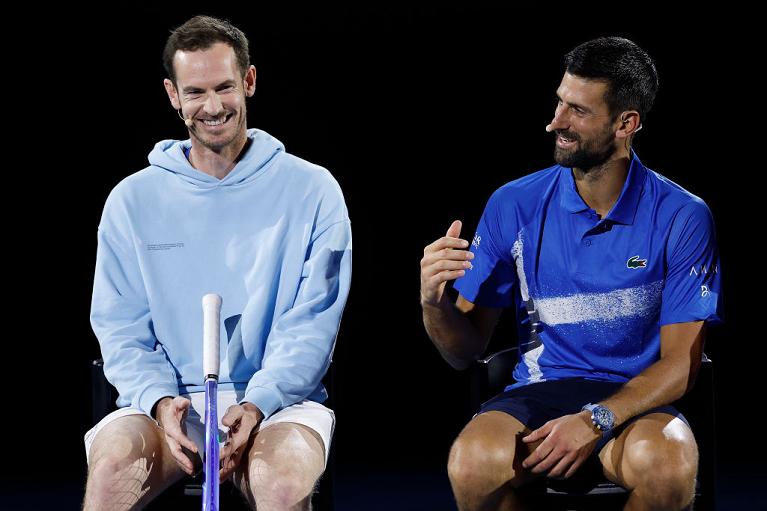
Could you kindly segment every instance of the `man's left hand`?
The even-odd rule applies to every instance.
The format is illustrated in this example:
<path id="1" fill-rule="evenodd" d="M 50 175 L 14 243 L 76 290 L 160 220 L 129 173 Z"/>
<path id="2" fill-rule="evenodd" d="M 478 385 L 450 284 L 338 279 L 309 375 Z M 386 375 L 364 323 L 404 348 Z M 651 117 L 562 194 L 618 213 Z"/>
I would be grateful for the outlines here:
<path id="1" fill-rule="evenodd" d="M 564 416 L 548 422 L 522 439 L 526 443 L 532 443 L 544 439 L 528 458 L 523 461 L 523 467 L 531 470 L 534 474 L 547 473 L 548 478 L 570 478 L 593 451 L 601 435 L 593 426 L 590 412 L 581 412 L 577 414 Z"/>
<path id="2" fill-rule="evenodd" d="M 243 455 L 247 449 L 251 435 L 264 417 L 262 412 L 253 403 L 246 403 L 230 406 L 222 418 L 222 425 L 229 427 L 226 441 L 220 452 L 220 482 L 228 479 L 240 463 Z"/>

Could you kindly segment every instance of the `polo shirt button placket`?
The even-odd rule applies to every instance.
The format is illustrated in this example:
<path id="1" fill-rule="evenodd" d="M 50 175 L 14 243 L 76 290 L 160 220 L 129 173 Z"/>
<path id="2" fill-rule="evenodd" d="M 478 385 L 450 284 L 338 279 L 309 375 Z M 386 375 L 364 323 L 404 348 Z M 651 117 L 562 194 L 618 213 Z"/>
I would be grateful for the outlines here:
<path id="1" fill-rule="evenodd" d="M 585 241 L 584 239 L 584 245 L 587 246 L 591 246 L 592 243 L 590 239 L 586 239 Z"/>

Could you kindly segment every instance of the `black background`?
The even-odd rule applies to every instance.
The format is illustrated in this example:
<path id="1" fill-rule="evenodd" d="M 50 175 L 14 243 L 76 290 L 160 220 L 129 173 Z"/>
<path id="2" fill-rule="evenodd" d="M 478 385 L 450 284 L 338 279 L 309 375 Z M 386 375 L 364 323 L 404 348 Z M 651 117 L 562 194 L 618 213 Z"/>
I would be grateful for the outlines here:
<path id="1" fill-rule="evenodd" d="M 719 423 L 718 454 L 723 481 L 743 481 L 762 469 L 757 422 L 764 401 L 758 349 L 764 337 L 754 317 L 764 269 L 758 261 L 762 233 L 757 180 L 762 172 L 759 94 L 747 92 L 759 61 L 747 57 L 746 13 L 703 11 L 678 13 L 632 9 L 592 12 L 554 6 L 533 10 L 516 7 L 265 7 L 256 2 L 246 9 L 143 8 L 45 13 L 18 45 L 39 37 L 45 51 L 34 53 L 11 86 L 19 93 L 6 96 L 7 107 L 30 104 L 26 110 L 37 122 L 31 132 L 13 135 L 32 142 L 9 168 L 6 204 L 17 202 L 7 232 L 15 262 L 8 268 L 19 307 L 12 310 L 14 328 L 6 342 L 20 351 L 10 375 L 27 393 L 11 401 L 10 455 L 15 463 L 4 465 L 3 492 L 60 492 L 62 508 L 76 508 L 86 472 L 82 436 L 90 426 L 89 361 L 100 354 L 88 320 L 98 221 L 107 193 L 124 177 L 145 167 L 147 154 L 158 139 L 188 137 L 162 87 L 161 52 L 169 30 L 197 13 L 227 17 L 247 34 L 258 74 L 256 95 L 248 103 L 249 126 L 263 129 L 282 141 L 289 152 L 328 168 L 340 183 L 349 208 L 354 238 L 353 282 L 334 357 L 334 398 L 338 421 L 334 446 L 340 482 L 368 477 L 385 479 L 406 503 L 423 476 L 449 495 L 444 469 L 451 442 L 468 419 L 468 378 L 442 361 L 423 330 L 418 302 L 419 264 L 424 246 L 443 234 L 454 218 L 464 220 L 464 236 L 470 238 L 488 195 L 505 182 L 553 164 L 553 136 L 543 130 L 553 115 L 554 94 L 562 75 L 562 56 L 578 43 L 602 35 L 620 35 L 634 40 L 655 58 L 662 88 L 634 146 L 644 163 L 707 201 L 716 221 L 725 290 L 725 325 L 713 333 L 707 351 L 716 364 Z M 505 347 L 508 328 L 501 327 L 492 347 Z M 741 487 L 731 482 L 721 486 L 726 491 Z"/>

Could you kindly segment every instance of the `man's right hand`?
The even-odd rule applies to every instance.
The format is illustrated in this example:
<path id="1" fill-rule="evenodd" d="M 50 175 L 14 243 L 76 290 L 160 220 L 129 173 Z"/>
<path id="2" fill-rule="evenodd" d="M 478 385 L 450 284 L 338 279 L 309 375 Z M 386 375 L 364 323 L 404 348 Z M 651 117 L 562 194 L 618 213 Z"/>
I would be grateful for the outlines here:
<path id="1" fill-rule="evenodd" d="M 464 275 L 466 269 L 472 267 L 470 261 L 474 258 L 474 254 L 466 249 L 469 245 L 467 240 L 459 238 L 462 225 L 461 221 L 457 220 L 452 223 L 445 236 L 428 245 L 424 250 L 424 256 L 421 261 L 421 303 L 436 306 L 442 305 L 445 298 L 444 289 L 447 281 L 456 279 Z"/>
<path id="2" fill-rule="evenodd" d="M 164 397 L 157 403 L 155 415 L 160 426 L 164 430 L 165 439 L 176 461 L 183 471 L 190 475 L 194 475 L 194 463 L 190 455 L 186 453 L 185 449 L 193 454 L 198 452 L 197 446 L 186 434 L 185 420 L 191 403 L 188 399 L 179 396 L 175 397 Z"/>

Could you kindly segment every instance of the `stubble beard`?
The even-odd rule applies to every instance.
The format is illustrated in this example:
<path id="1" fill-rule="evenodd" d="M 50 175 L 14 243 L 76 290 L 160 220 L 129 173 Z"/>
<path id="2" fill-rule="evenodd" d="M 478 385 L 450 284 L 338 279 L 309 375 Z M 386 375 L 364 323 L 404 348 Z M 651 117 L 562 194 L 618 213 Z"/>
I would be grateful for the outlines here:
<path id="1" fill-rule="evenodd" d="M 560 166 L 571 168 L 576 168 L 587 174 L 592 169 L 600 167 L 613 156 L 617 149 L 610 141 L 612 135 L 608 127 L 596 140 L 593 139 L 584 145 L 581 137 L 576 137 L 577 149 L 570 151 L 564 150 L 557 146 L 555 141 L 554 159 Z M 556 133 L 572 139 L 572 133 L 564 131 Z"/>

